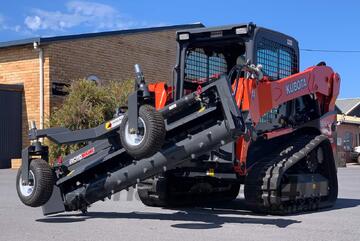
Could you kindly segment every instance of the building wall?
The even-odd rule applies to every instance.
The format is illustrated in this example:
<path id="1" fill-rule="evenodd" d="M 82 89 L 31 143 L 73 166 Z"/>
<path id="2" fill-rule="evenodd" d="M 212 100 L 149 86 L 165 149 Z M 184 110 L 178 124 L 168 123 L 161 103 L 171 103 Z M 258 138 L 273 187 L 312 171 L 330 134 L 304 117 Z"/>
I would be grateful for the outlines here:
<path id="1" fill-rule="evenodd" d="M 29 143 L 27 135 L 28 131 L 28 121 L 34 120 L 39 127 L 40 118 L 39 83 L 39 63 L 38 52 L 35 51 L 31 45 L 26 47 L 15 47 L 0 49 L 0 84 L 24 84 L 24 89 L 22 105 L 23 112 L 22 117 L 22 143 L 23 147 L 28 145 Z M 48 79 L 49 79 L 49 60 L 48 56 L 45 56 L 44 68 L 45 72 L 44 93 L 44 110 L 45 114 L 49 114 L 50 106 L 49 98 L 50 94 L 50 87 Z"/>
<path id="2" fill-rule="evenodd" d="M 175 37 L 176 30 L 166 30 L 150 32 L 135 33 L 123 35 L 78 39 L 77 40 L 53 42 L 47 46 L 45 50 L 50 58 L 50 78 L 51 82 L 69 83 L 71 81 L 86 78 L 90 75 L 95 75 L 102 81 L 107 81 L 112 80 L 119 81 L 123 80 L 134 79 L 134 64 L 139 63 L 142 67 L 146 80 L 150 82 L 159 81 L 171 81 L 173 68 L 176 60 L 176 44 Z M 61 104 L 63 97 L 57 96 L 51 96 L 51 106 L 55 107 Z"/>
<path id="3" fill-rule="evenodd" d="M 344 162 L 351 162 L 350 153 L 351 149 L 355 146 L 356 146 L 360 145 L 360 125 L 343 123 L 337 127 L 337 134 L 338 154 L 340 159 Z"/>
<path id="4" fill-rule="evenodd" d="M 173 66 L 175 65 L 176 53 L 175 29 L 158 31 L 133 33 L 121 35 L 104 36 L 71 40 L 66 40 L 44 44 L 40 46 L 44 51 L 44 121 L 46 126 L 48 117 L 56 106 L 60 106 L 64 97 L 53 95 L 51 90 L 53 82 L 68 83 L 75 80 L 86 78 L 90 75 L 94 75 L 104 82 L 111 80 L 120 81 L 134 78 L 134 64 L 138 63 L 142 66 L 146 80 L 150 82 L 159 81 L 170 81 Z M 18 46 L 0 49 L 0 84 L 24 84 L 22 127 L 23 138 L 22 139 L 23 147 L 29 144 L 27 135 L 28 131 L 28 122 L 34 120 L 39 128 L 40 124 L 39 55 L 32 45 Z"/>

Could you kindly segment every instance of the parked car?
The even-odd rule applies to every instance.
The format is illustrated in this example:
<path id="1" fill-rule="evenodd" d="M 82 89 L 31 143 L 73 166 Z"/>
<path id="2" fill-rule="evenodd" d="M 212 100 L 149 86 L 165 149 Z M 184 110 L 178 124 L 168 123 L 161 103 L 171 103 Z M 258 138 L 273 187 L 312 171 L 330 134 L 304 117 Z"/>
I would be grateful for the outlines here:
<path id="1" fill-rule="evenodd" d="M 360 146 L 355 146 L 357 147 L 354 147 L 353 151 L 350 152 L 351 158 L 351 159 L 357 161 L 360 165 Z"/>

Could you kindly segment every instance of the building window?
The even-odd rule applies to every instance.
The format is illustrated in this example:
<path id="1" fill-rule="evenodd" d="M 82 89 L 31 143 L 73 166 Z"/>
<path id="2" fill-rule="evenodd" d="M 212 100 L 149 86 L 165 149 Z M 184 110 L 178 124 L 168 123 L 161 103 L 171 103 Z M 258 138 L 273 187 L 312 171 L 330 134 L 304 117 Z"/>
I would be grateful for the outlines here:
<path id="1" fill-rule="evenodd" d="M 346 132 L 344 136 L 343 143 L 344 152 L 345 151 L 351 151 L 351 150 L 353 146 L 353 133 L 349 132 Z"/>
<path id="2" fill-rule="evenodd" d="M 337 146 L 342 146 L 342 138 L 341 137 L 337 137 Z"/>
<path id="3" fill-rule="evenodd" d="M 52 94 L 55 96 L 64 96 L 68 95 L 68 89 L 70 86 L 70 84 L 66 83 L 58 82 L 54 81 L 52 84 Z"/>

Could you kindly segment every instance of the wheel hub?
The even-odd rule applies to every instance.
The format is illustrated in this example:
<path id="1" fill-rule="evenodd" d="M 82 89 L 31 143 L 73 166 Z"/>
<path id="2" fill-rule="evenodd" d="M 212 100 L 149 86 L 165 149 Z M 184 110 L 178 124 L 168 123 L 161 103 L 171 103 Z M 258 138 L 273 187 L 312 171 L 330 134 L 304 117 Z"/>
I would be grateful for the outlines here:
<path id="1" fill-rule="evenodd" d="M 30 196 L 33 193 L 35 184 L 35 177 L 34 173 L 30 170 L 29 175 L 29 181 L 27 185 L 24 185 L 23 182 L 22 177 L 20 177 L 19 184 L 19 188 L 22 195 L 26 197 Z"/>
<path id="2" fill-rule="evenodd" d="M 128 144 L 133 146 L 137 146 L 141 144 L 144 140 L 144 139 L 146 132 L 146 128 L 144 120 L 140 117 L 138 119 L 138 131 L 135 133 L 133 133 L 129 128 L 129 126 L 128 122 L 126 123 L 125 130 L 125 139 Z"/>

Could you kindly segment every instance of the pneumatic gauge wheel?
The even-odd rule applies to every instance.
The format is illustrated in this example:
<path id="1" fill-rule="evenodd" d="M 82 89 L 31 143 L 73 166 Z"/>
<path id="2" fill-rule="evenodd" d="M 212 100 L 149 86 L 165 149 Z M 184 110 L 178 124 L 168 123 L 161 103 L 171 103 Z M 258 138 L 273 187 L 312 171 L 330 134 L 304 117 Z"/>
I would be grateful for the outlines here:
<path id="1" fill-rule="evenodd" d="M 17 193 L 20 199 L 25 205 L 33 207 L 39 207 L 45 204 L 50 198 L 52 194 L 54 183 L 54 174 L 51 168 L 48 163 L 44 160 L 40 159 L 35 159 L 30 162 L 29 173 L 29 180 L 28 184 L 24 184 L 22 180 L 22 168 L 19 169 L 17 174 L 16 181 L 16 185 Z"/>
<path id="2" fill-rule="evenodd" d="M 120 137 L 122 145 L 125 149 L 133 158 L 138 159 L 149 157 L 158 152 L 164 143 L 165 135 L 166 134 L 164 120 L 162 114 L 156 111 L 154 107 L 149 105 L 142 105 L 139 109 L 138 125 L 138 129 L 137 133 L 131 133 L 129 127 L 128 118 L 126 113 L 123 119 L 120 126 Z"/>

